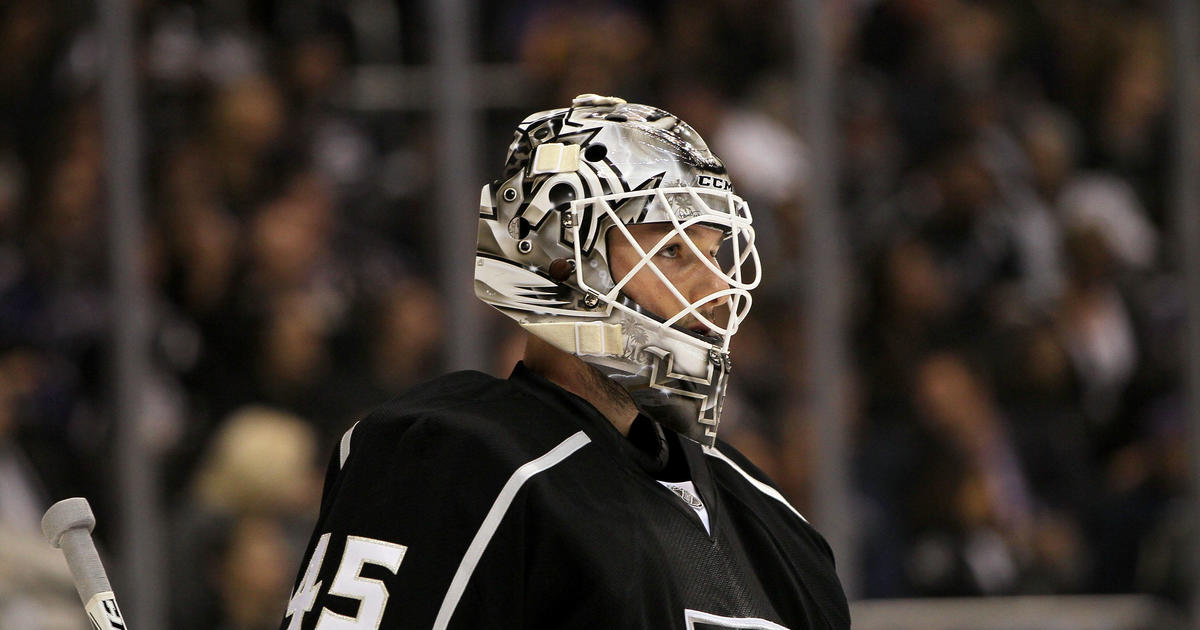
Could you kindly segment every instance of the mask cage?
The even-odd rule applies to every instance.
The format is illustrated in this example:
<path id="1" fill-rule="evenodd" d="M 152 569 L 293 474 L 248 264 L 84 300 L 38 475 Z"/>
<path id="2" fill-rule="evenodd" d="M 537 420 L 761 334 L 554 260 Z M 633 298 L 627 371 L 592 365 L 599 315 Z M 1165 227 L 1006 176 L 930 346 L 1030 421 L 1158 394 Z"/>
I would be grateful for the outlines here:
<path id="1" fill-rule="evenodd" d="M 573 242 L 577 283 L 580 288 L 611 308 L 646 317 L 643 313 L 623 303 L 621 293 L 624 286 L 643 269 L 649 269 L 670 292 L 680 307 L 677 313 L 661 321 L 662 326 L 673 326 L 689 315 L 706 327 L 720 340 L 721 352 L 727 352 L 731 338 L 747 315 L 752 303 L 750 292 L 761 282 L 761 265 L 754 241 L 755 236 L 748 204 L 734 193 L 689 187 L 668 187 L 650 190 L 611 194 L 572 201 L 567 211 L 571 217 L 569 231 Z M 579 217 L 583 217 L 585 206 L 597 212 L 596 223 L 603 224 L 605 218 L 633 248 L 640 258 L 622 278 L 614 278 L 614 286 L 606 291 L 589 285 L 585 279 Z M 729 287 L 714 292 L 690 302 L 653 261 L 654 256 L 677 236 L 696 258 L 711 272 Z M 618 210 L 641 206 L 644 219 L 633 223 L 669 223 L 671 227 L 650 248 L 643 248 L 632 235 L 618 214 Z M 697 225 L 719 228 L 725 234 L 716 261 L 696 244 L 686 230 Z M 701 312 L 701 306 L 728 297 L 728 318 L 723 326 Z M 718 263 L 723 259 L 728 261 L 728 269 L 722 269 Z"/>

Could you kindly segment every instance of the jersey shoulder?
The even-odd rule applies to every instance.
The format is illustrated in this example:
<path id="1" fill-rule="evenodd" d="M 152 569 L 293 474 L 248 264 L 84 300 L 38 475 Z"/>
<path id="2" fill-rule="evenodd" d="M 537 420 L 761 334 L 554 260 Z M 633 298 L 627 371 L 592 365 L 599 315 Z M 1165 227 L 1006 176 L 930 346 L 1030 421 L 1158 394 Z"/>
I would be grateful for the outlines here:
<path id="1" fill-rule="evenodd" d="M 501 469 L 511 462 L 518 465 L 541 454 L 579 429 L 560 413 L 552 413 L 544 402 L 510 381 L 475 371 L 461 371 L 447 374 L 415 386 L 374 410 L 352 428 L 342 440 L 343 460 L 351 455 L 344 452 L 384 455 L 395 453 L 396 446 L 404 443 L 406 456 L 436 455 L 447 466 L 459 458 L 470 459 L 475 465 L 493 463 Z"/>
<path id="2" fill-rule="evenodd" d="M 404 519 L 409 512 L 445 522 L 475 522 L 496 499 L 503 486 L 517 470 L 561 445 L 580 430 L 561 414 L 548 413 L 545 404 L 507 381 L 476 372 L 456 372 L 422 383 L 379 407 L 349 429 L 334 450 L 326 476 L 320 518 L 326 530 L 344 529 L 384 540 L 415 540 L 414 526 Z M 569 443 L 581 447 L 579 437 Z"/>
<path id="3" fill-rule="evenodd" d="M 491 401 L 504 400 L 518 392 L 509 381 L 476 371 L 458 371 L 442 375 L 413 386 L 374 410 L 366 419 L 375 422 L 397 421 L 427 417 L 437 417 L 469 414 Z"/>

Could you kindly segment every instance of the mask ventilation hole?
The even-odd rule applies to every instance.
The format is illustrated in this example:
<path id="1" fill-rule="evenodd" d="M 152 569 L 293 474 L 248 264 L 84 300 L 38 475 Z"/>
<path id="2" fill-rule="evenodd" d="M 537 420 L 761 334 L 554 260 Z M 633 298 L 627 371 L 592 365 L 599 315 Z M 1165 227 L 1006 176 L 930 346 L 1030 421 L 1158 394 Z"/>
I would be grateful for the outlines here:
<path id="1" fill-rule="evenodd" d="M 549 192 L 549 200 L 554 207 L 558 208 L 564 206 L 575 199 L 576 195 L 573 187 L 565 183 L 558 183 Z"/>
<path id="2" fill-rule="evenodd" d="M 603 160 L 607 154 L 607 147 L 602 144 L 592 144 L 585 149 L 584 154 L 585 159 L 590 162 L 597 162 Z"/>

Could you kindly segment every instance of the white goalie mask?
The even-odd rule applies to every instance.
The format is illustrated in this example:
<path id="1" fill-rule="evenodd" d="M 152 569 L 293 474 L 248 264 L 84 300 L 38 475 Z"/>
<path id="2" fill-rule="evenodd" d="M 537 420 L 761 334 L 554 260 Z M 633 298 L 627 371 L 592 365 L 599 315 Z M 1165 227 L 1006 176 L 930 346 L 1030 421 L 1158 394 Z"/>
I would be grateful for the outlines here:
<path id="1" fill-rule="evenodd" d="M 640 409 L 666 426 L 705 445 L 714 444 L 730 368 L 729 342 L 752 305 L 749 292 L 760 282 L 760 267 L 748 205 L 736 195 L 723 166 L 692 127 L 664 110 L 609 97 L 581 95 L 567 108 L 532 114 L 518 126 L 508 153 L 504 177 L 482 189 L 475 278 L 476 296 L 518 322 L 527 331 L 594 366 L 630 392 Z M 654 261 L 665 247 L 697 258 L 718 280 L 706 296 L 686 295 Z M 656 277 L 673 308 L 657 313 L 631 299 L 624 290 L 639 273 Z M 622 277 L 613 277 L 609 249 L 618 243 L 637 260 Z M 699 226 L 721 230 L 720 252 L 704 251 L 693 239 Z M 662 237 L 640 245 L 628 226 L 649 223 L 660 224 Z"/>

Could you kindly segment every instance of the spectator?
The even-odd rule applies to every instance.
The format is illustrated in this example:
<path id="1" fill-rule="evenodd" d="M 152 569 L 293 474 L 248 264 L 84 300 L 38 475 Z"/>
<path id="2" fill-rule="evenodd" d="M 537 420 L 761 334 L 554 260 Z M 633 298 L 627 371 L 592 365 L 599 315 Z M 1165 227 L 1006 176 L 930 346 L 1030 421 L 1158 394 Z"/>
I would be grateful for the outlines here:
<path id="1" fill-rule="evenodd" d="M 251 630 L 262 627 L 265 618 L 278 618 L 315 512 L 321 486 L 317 436 L 309 424 L 301 418 L 264 407 L 246 408 L 226 419 L 208 447 L 195 477 L 189 499 L 180 506 L 176 527 L 179 544 L 172 556 L 178 585 L 173 589 L 172 628 L 203 628 L 228 627 L 234 630 Z"/>

